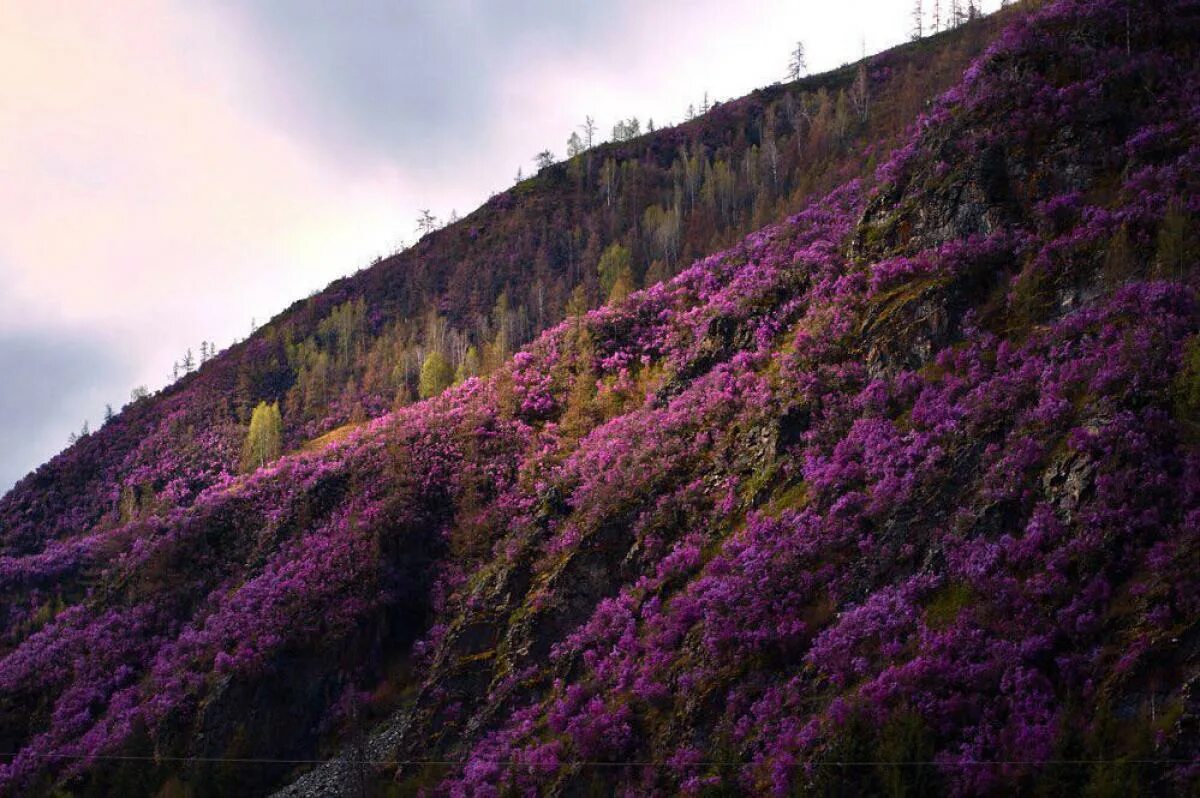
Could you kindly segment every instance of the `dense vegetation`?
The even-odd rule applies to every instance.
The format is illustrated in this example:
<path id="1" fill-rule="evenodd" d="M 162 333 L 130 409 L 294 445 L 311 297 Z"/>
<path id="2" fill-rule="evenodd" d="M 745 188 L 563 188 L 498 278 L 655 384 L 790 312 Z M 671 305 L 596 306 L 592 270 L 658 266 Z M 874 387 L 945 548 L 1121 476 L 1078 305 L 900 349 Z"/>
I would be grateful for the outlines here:
<path id="1" fill-rule="evenodd" d="M 647 254 L 644 210 L 599 237 L 588 274 L 512 261 L 495 243 L 487 277 L 499 292 L 519 269 L 563 281 L 556 310 L 510 339 L 501 320 L 532 305 L 457 295 L 454 267 L 508 219 L 520 220 L 555 187 L 592 179 L 582 160 L 554 167 L 416 247 L 403 280 L 385 263 L 300 306 L 166 395 L 137 403 L 5 498 L 0 583 L 6 611 L 0 672 L 0 741 L 19 754 L 0 773 L 7 791 L 188 795 L 262 792 L 289 782 L 286 793 L 583 794 L 1190 794 L 1200 778 L 1200 275 L 1200 2 L 1061 1 L 1020 7 L 975 29 L 987 48 L 901 135 L 895 120 L 794 186 L 759 216 L 744 200 L 723 224 L 718 202 L 671 262 Z M 341 390 L 363 419 L 257 468 L 269 446 L 242 447 L 252 406 L 263 443 L 296 414 L 294 393 L 323 357 L 355 386 Z M 379 412 L 362 364 L 400 367 L 410 346 L 431 347 L 407 388 L 429 399 Z M 795 86 L 718 107 L 693 132 L 732 142 Z M 643 174 L 654 151 L 673 162 L 686 127 L 592 153 Z M 869 63 L 949 66 L 963 40 L 946 36 Z M 668 278 L 595 310 L 589 282 L 644 284 L 657 260 Z M 744 225 L 783 218 L 684 268 L 680 264 Z M 542 231 L 548 242 L 591 216 L 568 202 Z M 573 312 L 510 356 L 509 349 L 569 306 Z M 312 418 L 340 423 L 347 408 L 328 398 Z M 482 329 L 461 320 L 498 303 Z M 473 346 L 481 377 L 461 368 Z M 412 341 L 387 329 L 423 329 Z"/>

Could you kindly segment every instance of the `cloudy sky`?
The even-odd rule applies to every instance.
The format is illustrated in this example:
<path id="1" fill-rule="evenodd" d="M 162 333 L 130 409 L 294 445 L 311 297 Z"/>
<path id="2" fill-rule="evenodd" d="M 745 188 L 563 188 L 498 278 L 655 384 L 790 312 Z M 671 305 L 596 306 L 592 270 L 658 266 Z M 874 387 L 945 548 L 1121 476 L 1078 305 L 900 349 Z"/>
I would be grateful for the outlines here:
<path id="1" fill-rule="evenodd" d="M 725 100 L 782 78 L 792 42 L 804 39 L 813 72 L 831 68 L 902 41 L 911 26 L 909 0 L 769 0 L 734 2 L 711 0 L 426 0 L 238 0 L 123 0 L 111 4 L 70 0 L 4 0 L 0 5 L 0 491 L 58 450 L 86 418 L 96 427 L 106 402 L 119 407 L 138 383 L 157 389 L 169 379 L 172 362 L 205 339 L 224 346 L 291 303 L 411 239 L 418 209 L 467 212 L 501 189 L 545 147 L 561 155 L 569 132 L 590 113 L 606 132 L 622 116 L 673 122 L 705 94 Z"/>

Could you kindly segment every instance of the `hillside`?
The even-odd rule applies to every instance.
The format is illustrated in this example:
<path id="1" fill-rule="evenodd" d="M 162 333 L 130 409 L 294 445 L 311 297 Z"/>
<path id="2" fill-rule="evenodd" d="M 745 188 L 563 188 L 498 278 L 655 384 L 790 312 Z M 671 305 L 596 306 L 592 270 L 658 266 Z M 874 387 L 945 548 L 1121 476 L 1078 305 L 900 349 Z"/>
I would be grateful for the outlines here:
<path id="1" fill-rule="evenodd" d="M 611 292 L 596 269 L 604 252 L 619 244 L 628 254 L 625 289 L 659 280 L 804 205 L 813 197 L 873 168 L 873 161 L 888 151 L 923 106 L 953 83 L 999 23 L 985 18 L 932 39 L 873 57 L 861 65 L 869 102 L 859 114 L 848 100 L 860 73 L 858 66 L 763 90 L 720 106 L 694 121 L 621 143 L 601 145 L 497 195 L 468 217 L 296 304 L 252 335 L 152 397 L 131 403 L 116 418 L 34 472 L 0 500 L 0 539 L 9 553 L 35 554 L 49 542 L 100 524 L 117 524 L 189 503 L 207 486 L 240 472 L 240 450 L 252 410 L 259 401 L 281 401 L 286 448 L 295 449 L 350 422 L 362 422 L 417 399 L 422 361 L 437 351 L 461 377 L 490 373 L 533 337 L 567 315 L 601 304 Z"/>
<path id="2" fill-rule="evenodd" d="M 867 117 L 857 139 L 771 203 L 701 224 L 657 283 L 644 254 L 631 258 L 646 289 L 551 325 L 569 306 L 545 314 L 545 332 L 434 398 L 385 411 L 365 400 L 374 341 L 408 351 L 391 325 L 440 307 L 448 331 L 528 275 L 533 243 L 592 222 L 586 208 L 557 202 L 572 165 L 558 165 L 404 254 L 333 286 L 161 395 L 138 404 L 17 487 L 0 505 L 5 621 L 0 676 L 0 750 L 18 752 L 0 774 L 8 794 L 279 795 L 723 794 L 1190 795 L 1200 783 L 1200 275 L 1200 1 L 1061 0 L 1019 6 L 981 24 L 870 60 L 873 87 L 926 68 L 943 77 L 939 99 Z M 247 403 L 289 396 L 302 379 L 287 350 L 312 336 L 316 349 L 344 347 L 360 423 L 245 475 L 235 473 Z M 698 122 L 593 153 L 668 175 L 680 135 L 732 154 L 768 110 L 798 92 L 855 80 L 853 70 L 724 104 Z M 311 423 L 290 426 L 291 449 L 356 414 L 319 398 Z M 610 216 L 596 249 L 638 233 L 645 213 Z M 492 285 L 471 301 L 468 276 L 484 262 Z M 544 273 L 575 289 L 554 260 Z"/>

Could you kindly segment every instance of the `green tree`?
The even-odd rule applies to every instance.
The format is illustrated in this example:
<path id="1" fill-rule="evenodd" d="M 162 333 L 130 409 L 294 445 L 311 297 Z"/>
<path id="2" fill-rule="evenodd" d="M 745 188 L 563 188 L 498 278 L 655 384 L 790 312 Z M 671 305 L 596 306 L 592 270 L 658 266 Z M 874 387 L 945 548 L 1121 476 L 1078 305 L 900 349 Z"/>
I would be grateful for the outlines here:
<path id="1" fill-rule="evenodd" d="M 596 403 L 596 385 L 597 377 L 594 366 L 595 352 L 594 340 L 587 328 L 577 318 L 572 324 L 570 338 L 570 356 L 573 361 L 574 373 L 571 378 L 566 405 L 560 421 L 560 428 L 567 440 L 574 441 L 582 437 L 602 420 L 600 410 Z"/>
<path id="2" fill-rule="evenodd" d="M 460 383 L 471 377 L 479 375 L 481 368 L 481 362 L 477 346 L 471 345 L 467 347 L 462 360 L 455 371 L 454 380 L 455 384 Z"/>
<path id="3" fill-rule="evenodd" d="M 631 250 L 618 242 L 614 242 L 603 252 L 597 265 L 597 270 L 601 286 L 605 296 L 610 295 L 614 286 L 624 271 L 631 271 Z"/>
<path id="4" fill-rule="evenodd" d="M 612 286 L 608 296 L 608 302 L 611 303 L 619 302 L 629 296 L 636 288 L 635 278 L 630 267 L 626 266 L 621 270 Z"/>
<path id="5" fill-rule="evenodd" d="M 454 377 L 454 371 L 443 355 L 436 350 L 430 352 L 423 361 L 420 373 L 418 390 L 421 399 L 426 399 L 439 394 L 447 387 L 452 384 Z"/>
<path id="6" fill-rule="evenodd" d="M 268 404 L 264 401 L 260 401 L 253 411 L 246 440 L 243 449 L 243 465 L 246 470 L 253 470 L 262 467 L 280 455 L 282 444 L 282 419 L 278 402 Z"/>

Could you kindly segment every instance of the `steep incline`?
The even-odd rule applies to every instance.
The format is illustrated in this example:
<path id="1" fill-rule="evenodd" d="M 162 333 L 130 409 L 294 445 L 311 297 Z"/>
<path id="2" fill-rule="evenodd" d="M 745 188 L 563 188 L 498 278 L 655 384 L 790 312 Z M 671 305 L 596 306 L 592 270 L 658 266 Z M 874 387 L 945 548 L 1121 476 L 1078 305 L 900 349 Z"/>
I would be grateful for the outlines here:
<path id="1" fill-rule="evenodd" d="M 596 271 L 603 252 L 618 244 L 628 251 L 631 282 L 648 285 L 804 206 L 809 199 L 873 168 L 871 152 L 883 155 L 926 103 L 950 85 L 999 24 L 987 18 L 936 38 L 872 57 L 861 70 L 868 104 L 857 111 L 850 98 L 861 73 L 854 67 L 767 89 L 722 105 L 692 122 L 619 144 L 604 145 L 548 169 L 493 198 L 476 212 L 287 310 L 252 336 L 153 397 L 132 404 L 107 424 L 37 470 L 0 501 L 0 541 L 6 555 L 36 555 L 48 542 L 81 537 L 97 526 L 113 526 L 189 503 L 207 486 L 239 472 L 239 454 L 251 409 L 260 401 L 282 401 L 286 445 L 290 449 L 348 422 L 376 417 L 415 398 L 422 359 L 435 350 L 466 375 L 489 373 L 536 334 L 563 319 L 570 307 L 595 307 L 611 289 Z"/>
<path id="2" fill-rule="evenodd" d="M 258 794 L 290 781 L 283 794 L 524 794 L 1189 794 L 1197 787 L 1200 740 L 1200 250 L 1200 1 L 1061 0 L 1018 15 L 868 181 L 852 180 L 795 215 L 647 290 L 554 327 L 491 374 L 362 425 L 336 443 L 203 488 L 195 501 L 114 525 L 34 556 L 5 560 L 5 579 L 40 583 L 88 564 L 65 609 L 32 597 L 5 631 L 14 648 L 0 661 L 0 744 L 20 752 L 0 776 L 9 793 Z M 301 760 L 332 759 L 307 774 Z"/>

